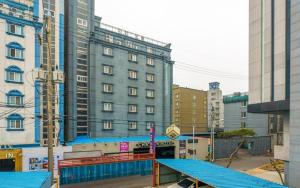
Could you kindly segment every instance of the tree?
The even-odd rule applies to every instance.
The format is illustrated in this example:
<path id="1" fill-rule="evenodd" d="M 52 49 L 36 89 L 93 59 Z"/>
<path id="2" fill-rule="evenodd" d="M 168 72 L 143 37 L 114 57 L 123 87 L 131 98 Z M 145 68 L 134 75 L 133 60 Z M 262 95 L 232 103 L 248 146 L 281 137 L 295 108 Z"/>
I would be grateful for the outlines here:
<path id="1" fill-rule="evenodd" d="M 254 136 L 255 134 L 255 132 L 251 129 L 246 128 L 242 128 L 240 129 L 218 133 L 218 137 L 221 138 L 228 138 L 237 137 L 242 138 L 242 140 L 231 154 L 229 158 L 229 161 L 226 167 L 229 168 L 234 158 L 240 149 L 244 144 L 247 136 Z"/>

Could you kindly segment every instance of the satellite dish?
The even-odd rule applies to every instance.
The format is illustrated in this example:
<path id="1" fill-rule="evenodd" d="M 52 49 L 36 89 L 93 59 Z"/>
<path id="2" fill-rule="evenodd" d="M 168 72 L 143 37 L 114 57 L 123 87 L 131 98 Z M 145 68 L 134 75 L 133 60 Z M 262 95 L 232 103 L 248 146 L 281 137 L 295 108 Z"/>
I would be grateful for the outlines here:
<path id="1" fill-rule="evenodd" d="M 177 138 L 180 134 L 180 129 L 174 124 L 171 125 L 171 126 L 166 129 L 166 134 L 169 138 L 173 140 Z"/>

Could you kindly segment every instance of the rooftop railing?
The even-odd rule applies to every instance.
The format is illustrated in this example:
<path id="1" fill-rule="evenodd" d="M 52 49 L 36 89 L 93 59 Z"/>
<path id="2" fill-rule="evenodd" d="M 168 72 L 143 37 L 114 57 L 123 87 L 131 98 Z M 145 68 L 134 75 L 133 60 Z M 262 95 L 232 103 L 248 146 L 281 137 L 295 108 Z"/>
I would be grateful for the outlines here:
<path id="1" fill-rule="evenodd" d="M 107 24 L 101 23 L 100 26 L 102 28 L 109 31 L 121 34 L 122 35 L 123 35 L 133 38 L 156 45 L 164 47 L 168 45 L 169 44 L 156 40 L 140 35 L 124 30 L 117 27 L 112 26 Z"/>

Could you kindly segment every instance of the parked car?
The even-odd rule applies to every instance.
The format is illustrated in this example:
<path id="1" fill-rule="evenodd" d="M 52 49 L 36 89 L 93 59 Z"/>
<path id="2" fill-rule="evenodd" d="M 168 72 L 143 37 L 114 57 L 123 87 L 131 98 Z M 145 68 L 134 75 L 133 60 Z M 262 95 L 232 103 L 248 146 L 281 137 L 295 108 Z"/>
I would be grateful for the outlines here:
<path id="1" fill-rule="evenodd" d="M 167 187 L 168 188 L 195 188 L 196 186 L 196 185 L 195 181 L 191 178 L 186 178 L 182 180 Z M 198 182 L 198 187 L 201 188 L 210 188 L 212 187 L 204 183 L 200 182 Z"/>

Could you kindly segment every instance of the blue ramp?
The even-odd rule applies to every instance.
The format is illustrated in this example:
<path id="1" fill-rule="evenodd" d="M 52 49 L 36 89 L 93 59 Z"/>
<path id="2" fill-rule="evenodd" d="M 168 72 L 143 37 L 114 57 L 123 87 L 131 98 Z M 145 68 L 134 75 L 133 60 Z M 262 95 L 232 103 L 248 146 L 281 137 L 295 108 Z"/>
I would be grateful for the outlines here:
<path id="1" fill-rule="evenodd" d="M 198 180 L 216 188 L 274 188 L 287 188 L 287 187 L 259 178 L 234 170 L 220 166 L 207 162 L 199 160 L 185 159 L 156 159 L 157 162 L 166 166 L 176 171 L 183 173 L 188 176 Z"/>

